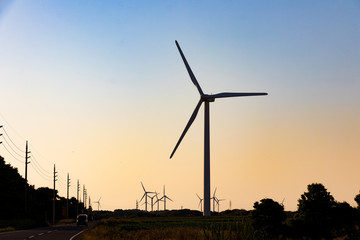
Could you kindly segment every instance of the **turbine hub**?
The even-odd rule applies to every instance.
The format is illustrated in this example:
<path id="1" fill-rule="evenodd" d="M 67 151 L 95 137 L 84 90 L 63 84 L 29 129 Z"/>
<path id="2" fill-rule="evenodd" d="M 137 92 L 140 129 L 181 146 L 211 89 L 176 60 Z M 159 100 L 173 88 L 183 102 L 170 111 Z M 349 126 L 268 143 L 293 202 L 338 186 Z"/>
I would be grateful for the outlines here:
<path id="1" fill-rule="evenodd" d="M 214 102 L 215 100 L 215 98 L 211 95 L 204 94 L 201 98 L 203 101 L 210 102 Z"/>

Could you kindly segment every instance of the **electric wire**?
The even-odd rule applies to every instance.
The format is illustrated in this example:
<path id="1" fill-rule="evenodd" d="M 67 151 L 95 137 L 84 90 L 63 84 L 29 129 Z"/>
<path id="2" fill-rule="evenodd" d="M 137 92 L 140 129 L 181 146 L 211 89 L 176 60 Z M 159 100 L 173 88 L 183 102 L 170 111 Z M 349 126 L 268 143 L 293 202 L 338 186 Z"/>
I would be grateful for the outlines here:
<path id="1" fill-rule="evenodd" d="M 26 154 L 26 152 L 17 146 L 12 139 L 3 126 L 2 128 L 5 134 L 3 137 L 8 147 L 8 148 L 3 144 L 1 144 L 5 149 L 14 159 L 20 163 L 25 164 L 24 160 L 21 160 L 13 154 L 15 154 L 21 158 L 25 158 L 26 157 L 21 155 L 10 145 L 9 140 L 15 148 L 23 154 Z M 34 164 L 30 164 L 40 177 L 47 181 L 53 181 L 53 172 L 48 171 L 42 167 L 38 160 L 34 156 L 32 152 L 31 154 L 31 163 L 35 163 Z M 66 180 L 60 175 L 63 175 L 58 172 L 62 172 L 62 170 L 61 169 L 57 169 L 56 180 L 58 182 L 58 186 L 62 189 L 67 188 L 67 178 Z M 0 112 L 0 116 L 5 122 L 12 130 L 15 134 L 19 136 L 20 138 L 25 139 L 25 138 L 18 133 L 4 117 Z M 50 161 L 41 155 L 42 154 L 38 151 L 32 146 L 31 149 L 38 155 L 43 159 L 45 159 L 47 162 L 52 163 Z M 77 187 L 76 185 L 72 186 L 70 185 L 69 187 L 75 188 L 76 192 L 77 191 Z M 66 182 L 65 184 L 62 182 Z M 5 137 L 6 134 L 6 139 Z M 9 141 L 6 140 L 8 139 Z"/>
<path id="2" fill-rule="evenodd" d="M 14 133 L 18 135 L 18 137 L 22 138 L 24 141 L 25 138 L 17 132 L 15 128 L 13 127 L 12 126 L 5 118 L 0 112 L 0 116 L 5 122 L 14 132 Z"/>
<path id="3" fill-rule="evenodd" d="M 8 150 L 4 144 L 1 144 L 12 157 L 17 161 L 23 164 L 24 163 L 26 163 L 24 161 L 20 160 L 16 157 Z"/>
<path id="4" fill-rule="evenodd" d="M 6 139 L 5 137 L 3 138 L 11 150 L 18 156 L 22 158 L 25 158 L 25 156 L 21 155 L 13 149 L 9 143 Z"/>
<path id="5" fill-rule="evenodd" d="M 34 155 L 34 154 L 31 153 L 32 161 L 36 164 L 37 164 L 41 171 L 44 175 L 51 176 L 52 174 L 52 172 L 48 171 L 41 166 Z"/>
<path id="6" fill-rule="evenodd" d="M 44 177 L 48 179 L 52 179 L 52 176 L 43 172 L 36 161 L 35 162 L 33 157 L 31 163 L 34 163 L 32 164 L 34 168 L 36 168 L 39 173 L 40 174 L 44 176 Z"/>
<path id="7" fill-rule="evenodd" d="M 47 178 L 39 172 L 36 168 L 34 164 L 31 165 L 32 167 L 35 171 L 35 173 L 36 171 L 38 175 L 42 178 L 47 181 L 51 181 L 50 182 L 52 181 L 51 177 L 50 179 Z"/>
<path id="8" fill-rule="evenodd" d="M 25 151 L 24 151 L 20 148 L 14 143 L 5 129 L 4 126 L 2 128 L 4 132 L 9 139 L 16 148 L 23 153 L 25 153 Z"/>

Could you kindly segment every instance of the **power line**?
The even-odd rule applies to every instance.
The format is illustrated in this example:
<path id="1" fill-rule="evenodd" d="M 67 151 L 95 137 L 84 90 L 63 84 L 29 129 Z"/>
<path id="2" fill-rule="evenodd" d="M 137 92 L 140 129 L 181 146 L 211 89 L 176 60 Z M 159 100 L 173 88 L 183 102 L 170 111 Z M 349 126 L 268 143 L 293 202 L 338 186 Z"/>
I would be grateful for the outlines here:
<path id="1" fill-rule="evenodd" d="M 16 160 L 21 163 L 24 163 L 24 161 L 20 160 L 16 157 L 8 150 L 4 144 L 1 144 L 12 157 Z"/>
<path id="2" fill-rule="evenodd" d="M 23 153 L 25 153 L 25 151 L 24 151 L 15 144 L 12 140 L 7 132 L 4 127 L 2 128 L 9 139 L 16 148 Z"/>
<path id="3" fill-rule="evenodd" d="M 31 154 L 33 161 L 39 168 L 39 171 L 40 169 L 42 173 L 47 176 L 52 176 L 52 173 L 43 168 L 39 163 L 35 157 L 34 154 Z"/>
<path id="4" fill-rule="evenodd" d="M 51 177 L 48 178 L 40 173 L 36 168 L 34 164 L 31 165 L 35 171 L 36 172 L 37 172 L 39 176 L 43 178 L 44 180 L 48 181 L 52 181 Z"/>
<path id="5" fill-rule="evenodd" d="M 22 158 L 25 158 L 25 156 L 21 155 L 14 150 L 6 139 L 5 137 L 3 138 L 11 150 L 17 155 Z"/>

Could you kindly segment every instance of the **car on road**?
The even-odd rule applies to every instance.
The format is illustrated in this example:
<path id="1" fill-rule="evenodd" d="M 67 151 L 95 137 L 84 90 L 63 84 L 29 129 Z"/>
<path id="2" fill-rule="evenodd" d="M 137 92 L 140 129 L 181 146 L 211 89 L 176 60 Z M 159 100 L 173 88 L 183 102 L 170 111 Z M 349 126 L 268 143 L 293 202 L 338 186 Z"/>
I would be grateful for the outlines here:
<path id="1" fill-rule="evenodd" d="M 77 214 L 77 218 L 76 222 L 77 226 L 81 225 L 85 225 L 88 226 L 88 218 L 87 214 L 79 214 L 78 216 Z"/>

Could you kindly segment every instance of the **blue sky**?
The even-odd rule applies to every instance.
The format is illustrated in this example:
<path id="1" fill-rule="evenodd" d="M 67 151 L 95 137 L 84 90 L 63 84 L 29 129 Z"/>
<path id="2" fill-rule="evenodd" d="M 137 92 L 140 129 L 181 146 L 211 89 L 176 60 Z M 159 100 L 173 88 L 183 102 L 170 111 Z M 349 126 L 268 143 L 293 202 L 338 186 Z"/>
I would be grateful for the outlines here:
<path id="1" fill-rule="evenodd" d="M 311 182 L 322 182 L 334 195 L 335 199 L 353 204 L 353 197 L 358 193 L 360 178 L 355 170 L 359 169 L 360 145 L 360 103 L 358 93 L 360 89 L 360 5 L 358 1 L 86 1 L 5 1 L 0 4 L 0 124 L 4 125 L 16 144 L 22 147 L 28 139 L 40 164 L 51 172 L 54 162 L 65 180 L 68 171 L 74 182 L 78 179 L 87 184 L 89 193 L 95 199 L 102 196 L 104 209 L 134 208 L 136 199 L 141 198 L 140 180 L 152 190 L 161 191 L 163 184 L 167 184 L 167 194 L 177 200 L 167 206 L 171 208 L 197 208 L 196 192 L 202 195 L 202 175 L 203 121 L 202 110 L 172 160 L 168 158 L 198 100 L 198 93 L 189 78 L 174 42 L 178 40 L 203 90 L 208 93 L 227 91 L 266 91 L 270 96 L 216 101 L 211 106 L 211 187 L 217 186 L 219 197 L 231 200 L 233 207 L 251 209 L 254 202 L 266 197 L 279 201 L 286 197 L 285 208 L 295 211 L 298 198 Z M 46 181 L 30 167 L 29 182 L 37 187 L 51 185 L 51 181 Z M 23 174 L 23 166 L 0 147 L 0 154 Z M 65 188 L 60 188 L 60 194 L 65 195 Z M 72 195 L 76 195 L 73 184 Z"/>

